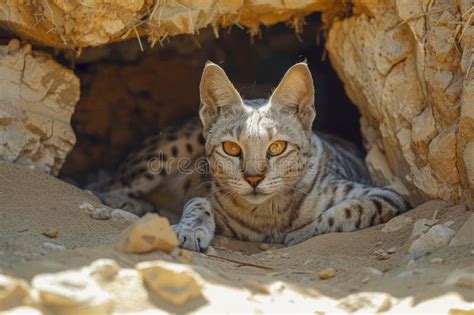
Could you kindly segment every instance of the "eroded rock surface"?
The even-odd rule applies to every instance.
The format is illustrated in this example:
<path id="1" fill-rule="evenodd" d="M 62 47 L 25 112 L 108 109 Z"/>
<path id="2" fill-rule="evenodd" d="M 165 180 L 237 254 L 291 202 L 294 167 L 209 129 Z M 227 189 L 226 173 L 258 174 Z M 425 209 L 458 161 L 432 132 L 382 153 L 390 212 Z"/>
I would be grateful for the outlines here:
<path id="1" fill-rule="evenodd" d="M 465 202 L 474 207 L 474 73 L 472 69 L 474 28 L 470 26 L 472 15 L 472 0 L 448 1 L 384 1 L 354 1 L 354 16 L 335 22 L 330 29 L 327 45 L 331 61 L 344 83 L 348 95 L 361 111 L 362 130 L 368 152 L 367 162 L 371 173 L 376 183 L 382 185 L 391 185 L 406 196 L 415 205 L 430 199 L 441 199 L 455 203 Z"/>
<path id="2" fill-rule="evenodd" d="M 0 3 L 0 25 L 7 27 L 21 36 L 42 44 L 57 47 L 76 47 L 95 46 L 142 35 L 148 35 L 152 46 L 160 39 L 170 36 L 182 34 L 194 34 L 204 27 L 213 26 L 216 30 L 220 26 L 238 25 L 249 27 L 251 34 L 259 34 L 259 24 L 268 25 L 289 20 L 296 31 L 300 31 L 302 26 L 302 16 L 338 5 L 342 7 L 338 2 L 319 0 L 281 1 L 267 0 L 254 1 L 246 0 L 169 0 L 165 1 L 141 0 L 129 0 L 89 1 L 85 4 L 78 0 L 31 1 L 14 0 Z"/>
<path id="3" fill-rule="evenodd" d="M 79 98 L 79 80 L 71 71 L 55 62 L 49 55 L 32 51 L 30 45 L 20 45 L 19 41 L 14 39 L 8 45 L 0 46 L 0 159 L 6 161 L 29 166 L 50 174 L 57 175 L 68 154 L 74 145 L 76 140 L 74 132 L 70 125 L 70 119 Z"/>

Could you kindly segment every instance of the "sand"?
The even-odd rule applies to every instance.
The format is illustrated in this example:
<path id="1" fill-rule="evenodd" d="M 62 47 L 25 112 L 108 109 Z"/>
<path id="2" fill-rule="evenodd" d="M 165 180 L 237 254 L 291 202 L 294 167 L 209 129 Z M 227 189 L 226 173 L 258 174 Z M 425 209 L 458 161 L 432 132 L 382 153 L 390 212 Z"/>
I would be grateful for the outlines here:
<path id="1" fill-rule="evenodd" d="M 312 312 L 319 310 L 366 311 L 372 312 L 386 310 L 397 312 L 415 309 L 422 311 L 431 309 L 446 313 L 451 308 L 474 309 L 474 285 L 457 285 L 455 277 L 461 273 L 474 274 L 474 242 L 464 246 L 441 248 L 421 257 L 414 257 L 408 254 L 414 222 L 420 218 L 437 219 L 440 224 L 452 221 L 450 227 L 457 231 L 472 213 L 462 206 L 450 206 L 441 201 L 430 201 L 405 214 L 414 221 L 396 232 L 382 233 L 383 225 L 348 233 L 337 233 L 319 236 L 292 247 L 272 244 L 264 245 L 215 237 L 210 254 L 193 253 L 192 265 L 206 280 L 205 298 L 179 309 L 146 298 L 143 292 L 134 291 L 119 299 L 115 307 L 116 312 L 152 310 L 208 312 L 216 311 L 251 312 L 293 311 Z M 36 274 L 83 267 L 99 258 L 112 258 L 124 268 L 132 268 L 137 262 L 157 259 L 176 261 L 172 256 L 157 252 L 144 255 L 127 255 L 118 253 L 111 245 L 126 225 L 109 220 L 94 220 L 79 206 L 86 201 L 98 207 L 99 201 L 91 194 L 53 177 L 25 167 L 0 162 L 0 272 L 31 280 Z M 319 279 L 318 272 L 329 267 L 334 268 L 335 276 L 327 281 Z M 67 249 L 61 253 L 42 248 L 44 241 L 62 245 Z M 373 252 L 379 249 L 396 251 L 385 260 L 378 260 Z M 50 229 L 59 231 L 56 238 L 49 238 L 41 233 Z M 442 257 L 443 263 L 431 262 L 435 257 Z"/>

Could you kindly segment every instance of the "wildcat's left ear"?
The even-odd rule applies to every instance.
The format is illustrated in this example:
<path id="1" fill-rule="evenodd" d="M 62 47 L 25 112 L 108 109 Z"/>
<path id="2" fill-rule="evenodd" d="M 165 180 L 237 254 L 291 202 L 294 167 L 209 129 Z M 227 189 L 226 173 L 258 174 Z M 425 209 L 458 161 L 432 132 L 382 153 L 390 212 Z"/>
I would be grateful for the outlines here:
<path id="1" fill-rule="evenodd" d="M 313 121 L 316 115 L 314 104 L 315 92 L 311 73 L 306 63 L 302 62 L 296 64 L 289 69 L 271 96 L 270 101 L 272 108 L 277 108 L 297 115 L 303 126 L 306 130 L 311 131 Z"/>

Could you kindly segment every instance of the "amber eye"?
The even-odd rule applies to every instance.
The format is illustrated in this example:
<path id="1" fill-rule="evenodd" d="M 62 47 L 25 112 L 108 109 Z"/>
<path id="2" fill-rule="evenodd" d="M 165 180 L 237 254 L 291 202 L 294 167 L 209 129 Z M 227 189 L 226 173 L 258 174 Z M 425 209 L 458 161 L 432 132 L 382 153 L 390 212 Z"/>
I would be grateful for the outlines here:
<path id="1" fill-rule="evenodd" d="M 230 141 L 227 141 L 223 143 L 223 149 L 225 153 L 231 156 L 239 156 L 241 153 L 241 149 L 239 145 L 235 143 Z"/>
<path id="2" fill-rule="evenodd" d="M 276 141 L 271 144 L 268 149 L 268 154 L 271 156 L 276 156 L 282 154 L 285 150 L 288 142 L 280 140 L 278 141 Z"/>

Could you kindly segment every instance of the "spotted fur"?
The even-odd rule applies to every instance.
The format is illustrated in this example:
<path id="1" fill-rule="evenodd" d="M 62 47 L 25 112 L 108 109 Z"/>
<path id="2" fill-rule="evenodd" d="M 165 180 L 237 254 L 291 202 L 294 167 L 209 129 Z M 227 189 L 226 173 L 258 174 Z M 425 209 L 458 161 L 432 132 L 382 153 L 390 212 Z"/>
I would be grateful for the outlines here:
<path id="1" fill-rule="evenodd" d="M 324 233 L 353 231 L 385 222 L 410 208 L 409 204 L 397 193 L 389 189 L 372 186 L 363 160 L 355 147 L 334 137 L 314 134 L 311 128 L 315 117 L 313 80 L 306 64 L 300 63 L 290 68 L 269 100 L 244 101 L 219 66 L 209 63 L 205 67 L 200 85 L 201 101 L 200 116 L 203 130 L 187 127 L 175 137 L 156 140 L 155 148 L 161 153 L 175 157 L 205 154 L 212 179 L 210 188 L 205 199 L 201 197 L 193 198 L 184 206 L 183 215 L 179 223 L 174 226 L 183 247 L 197 251 L 205 249 L 213 238 L 215 230 L 219 233 L 242 240 L 271 242 L 292 245 Z M 153 186 L 162 184 L 167 175 L 176 173 L 177 168 L 156 177 L 147 176 L 142 166 L 137 166 L 139 175 L 133 173 L 135 168 L 126 169 L 129 179 L 126 183 L 120 182 L 114 186 L 123 194 L 133 192 L 132 198 L 137 199 L 136 190 L 147 191 Z M 268 156 L 268 146 L 276 140 L 286 141 L 287 147 L 280 156 Z M 231 141 L 238 144 L 242 150 L 240 156 L 231 156 L 225 153 L 222 144 L 226 141 Z M 182 140 L 182 132 L 193 130 L 187 138 L 198 139 L 201 132 L 205 139 L 203 149 L 195 143 L 175 142 Z M 264 178 L 256 185 L 252 185 L 244 179 L 250 174 Z M 141 161 L 148 158 L 143 151 L 132 158 Z"/>

